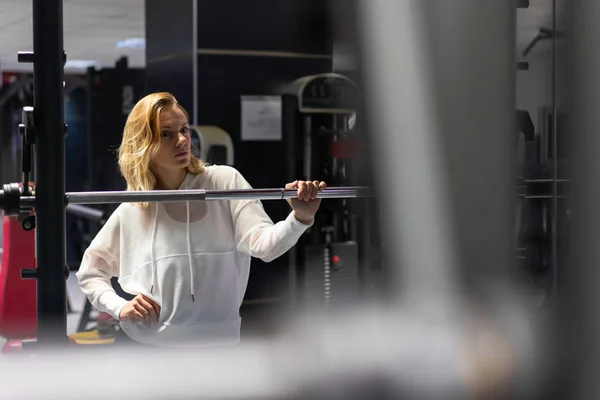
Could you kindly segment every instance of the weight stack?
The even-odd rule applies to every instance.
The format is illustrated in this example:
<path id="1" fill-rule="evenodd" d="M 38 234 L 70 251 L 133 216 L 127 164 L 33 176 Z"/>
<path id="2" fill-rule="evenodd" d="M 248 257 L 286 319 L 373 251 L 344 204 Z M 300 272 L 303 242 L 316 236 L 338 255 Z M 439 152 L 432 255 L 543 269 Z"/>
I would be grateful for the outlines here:
<path id="1" fill-rule="evenodd" d="M 339 307 L 354 303 L 360 298 L 360 287 L 358 253 L 358 246 L 354 241 L 344 243 L 333 243 L 329 250 L 325 245 L 311 246 L 304 247 L 304 270 L 302 288 L 303 306 L 319 310 L 324 307 Z"/>

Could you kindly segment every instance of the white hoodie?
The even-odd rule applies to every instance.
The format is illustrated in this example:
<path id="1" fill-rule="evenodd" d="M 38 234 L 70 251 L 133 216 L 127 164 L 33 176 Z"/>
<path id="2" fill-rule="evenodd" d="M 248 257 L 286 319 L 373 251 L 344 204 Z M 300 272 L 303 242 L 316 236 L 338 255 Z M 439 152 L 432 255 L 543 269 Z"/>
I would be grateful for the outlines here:
<path id="1" fill-rule="evenodd" d="M 134 295 L 142 294 L 154 300 L 161 308 L 158 324 L 147 326 L 133 320 L 120 322 L 120 326 L 128 336 L 138 342 L 164 346 L 222 345 L 238 343 L 241 323 L 239 309 L 247 287 L 251 257 L 256 257 L 268 262 L 282 255 L 292 247 L 309 226 L 298 222 L 291 212 L 284 221 L 273 224 L 259 200 L 232 200 L 228 201 L 199 201 L 172 203 L 153 203 L 145 211 L 131 203 L 121 204 L 111 216 L 85 252 L 77 277 L 81 288 L 95 308 L 118 318 L 126 300 L 117 295 L 110 283 L 110 277 L 116 276 L 123 290 Z M 245 189 L 251 187 L 236 169 L 225 166 L 206 166 L 204 172 L 197 175 L 188 173 L 180 189 Z"/>

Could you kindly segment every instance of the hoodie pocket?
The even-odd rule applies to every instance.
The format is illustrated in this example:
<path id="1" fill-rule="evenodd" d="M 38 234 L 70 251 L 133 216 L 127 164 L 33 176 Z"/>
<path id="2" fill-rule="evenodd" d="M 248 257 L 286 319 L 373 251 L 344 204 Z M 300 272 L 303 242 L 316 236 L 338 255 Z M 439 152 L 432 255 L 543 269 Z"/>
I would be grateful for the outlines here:
<path id="1" fill-rule="evenodd" d="M 235 251 L 222 253 L 195 254 L 191 256 L 192 266 L 188 256 L 157 260 L 157 265 L 161 302 L 161 322 L 165 325 L 185 325 L 206 322 L 216 322 L 239 318 L 240 295 L 239 291 L 240 283 Z"/>

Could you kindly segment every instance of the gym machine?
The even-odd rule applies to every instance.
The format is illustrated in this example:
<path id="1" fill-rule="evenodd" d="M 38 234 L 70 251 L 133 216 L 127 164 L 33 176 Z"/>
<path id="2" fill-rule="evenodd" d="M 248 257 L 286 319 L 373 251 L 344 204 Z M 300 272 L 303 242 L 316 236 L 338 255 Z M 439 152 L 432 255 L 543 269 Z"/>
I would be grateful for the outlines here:
<path id="1" fill-rule="evenodd" d="M 571 222 L 571 196 L 570 161 L 568 154 L 566 138 L 554 134 L 554 115 L 550 109 L 543 109 L 540 116 L 540 131 L 528 145 L 529 149 L 521 166 L 520 177 L 521 192 L 518 204 L 523 207 L 524 213 L 518 236 L 520 252 L 520 264 L 529 275 L 535 286 L 549 294 L 555 291 L 557 280 L 557 265 L 569 255 L 569 241 L 567 235 Z M 559 132 L 565 132 L 562 115 L 559 121 Z M 560 152 L 553 153 L 555 137 L 558 141 Z"/>
<path id="2" fill-rule="evenodd" d="M 325 181 L 334 186 L 350 186 L 363 179 L 357 159 L 365 148 L 361 143 L 361 130 L 357 128 L 356 120 L 358 112 L 359 92 L 354 82 L 344 75 L 331 73 L 301 77 L 282 90 L 282 126 L 287 153 L 287 174 L 290 181 L 297 179 Z M 289 285 L 291 298 L 304 306 L 314 306 L 345 304 L 359 299 L 368 279 L 365 275 L 378 268 L 373 263 L 369 230 L 371 203 L 349 202 L 344 197 L 335 201 L 323 203 L 313 225 L 308 232 L 289 253 Z"/>
<path id="3" fill-rule="evenodd" d="M 190 126 L 192 141 L 192 150 L 195 156 L 207 163 L 221 165 L 234 165 L 234 148 L 232 139 L 228 132 L 217 126 L 205 125 Z"/>

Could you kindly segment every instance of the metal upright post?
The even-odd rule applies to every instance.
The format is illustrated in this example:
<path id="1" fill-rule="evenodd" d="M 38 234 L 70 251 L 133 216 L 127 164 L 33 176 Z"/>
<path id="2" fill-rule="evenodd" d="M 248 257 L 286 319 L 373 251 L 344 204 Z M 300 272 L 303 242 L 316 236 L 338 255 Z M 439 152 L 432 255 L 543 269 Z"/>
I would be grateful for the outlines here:
<path id="1" fill-rule="evenodd" d="M 303 142 L 304 146 L 304 180 L 310 180 L 312 175 L 312 166 L 311 162 L 312 150 L 312 119 L 310 115 L 306 114 L 303 118 L 303 128 L 304 140 Z"/>
<path id="2" fill-rule="evenodd" d="M 600 50 L 597 45 L 600 29 L 596 16 L 600 15 L 600 2 L 593 0 L 565 0 L 563 12 L 568 18 L 567 37 L 569 81 L 563 86 L 569 90 L 568 137 L 570 141 L 571 161 L 573 167 L 572 190 L 572 237 L 570 241 L 569 260 L 560 272 L 561 280 L 558 305 L 560 309 L 557 330 L 562 333 L 553 344 L 561 356 L 555 367 L 556 381 L 563 383 L 562 392 L 555 398 L 583 399 L 598 398 L 600 389 L 597 373 L 600 363 L 600 315 L 598 308 L 600 301 L 600 245 L 600 210 L 598 203 L 600 192 L 600 137 L 598 133 L 600 125 Z"/>
<path id="3" fill-rule="evenodd" d="M 512 222 L 514 214 L 511 204 L 514 176 L 511 164 L 512 140 L 515 130 L 515 41 L 516 8 L 514 2 L 469 0 L 405 1 L 370 0 L 359 2 L 362 27 L 362 50 L 366 71 L 368 107 L 371 131 L 379 136 L 376 161 L 380 169 L 378 186 L 385 189 L 382 200 L 388 213 L 389 236 L 399 238 L 399 245 L 392 250 L 399 269 L 398 284 L 404 294 L 411 293 L 422 299 L 440 299 L 451 293 L 461 276 L 472 284 L 469 288 L 485 290 L 491 286 L 486 284 L 507 276 L 513 265 Z"/>
<path id="4" fill-rule="evenodd" d="M 86 72 L 86 83 L 85 87 L 86 99 L 86 128 L 87 160 L 87 180 L 86 185 L 89 190 L 94 190 L 97 188 L 96 183 L 96 177 L 94 169 L 94 164 L 95 156 L 93 143 L 94 123 L 95 116 L 93 108 L 94 102 L 93 102 L 95 87 L 94 83 L 95 71 L 95 67 L 89 67 Z"/>
<path id="5" fill-rule="evenodd" d="M 552 99 L 552 174 L 551 233 L 551 253 L 552 275 L 552 291 L 555 296 L 558 288 L 559 269 L 558 244 L 558 186 L 559 172 L 558 167 L 559 163 L 558 154 L 558 141 L 559 135 L 557 97 L 557 49 L 556 45 L 557 37 L 557 26 L 556 24 L 557 14 L 556 0 L 552 0 L 553 27 L 552 38 Z"/>
<path id="6" fill-rule="evenodd" d="M 62 0 L 33 0 L 34 90 L 34 116 L 36 149 L 35 153 L 36 167 L 36 215 L 37 311 L 38 324 L 37 343 L 44 346 L 67 343 L 66 328 L 66 293 L 65 270 L 66 257 L 65 198 L 65 137 L 63 88 L 64 66 Z"/>
<path id="7" fill-rule="evenodd" d="M 516 1 L 446 0 L 421 1 L 361 0 L 358 14 L 361 21 L 361 60 L 364 65 L 366 109 L 376 153 L 376 184 L 385 214 L 383 234 L 392 239 L 385 256 L 393 270 L 394 297 L 397 307 L 416 320 L 413 324 L 429 331 L 439 321 L 445 321 L 439 331 L 454 343 L 452 348 L 474 349 L 472 339 L 491 326 L 492 335 L 509 342 L 514 381 L 504 386 L 498 396 L 505 390 L 526 391 L 536 373 L 537 352 L 520 335 L 530 330 L 516 285 L 514 251 L 515 194 L 513 157 L 516 126 L 515 110 L 516 72 Z M 442 365 L 445 361 L 449 367 L 437 376 L 461 376 L 462 372 L 450 366 L 461 364 L 436 359 L 439 355 L 431 353 L 431 343 L 415 341 L 412 350 L 423 364 Z M 443 398 L 489 397 L 485 395 L 459 393 L 455 396 L 444 393 Z M 418 388 L 424 392 L 435 386 L 435 376 Z M 406 385 L 420 384 L 416 375 L 406 379 Z M 403 320 L 399 326 L 408 327 L 411 323 Z"/>

